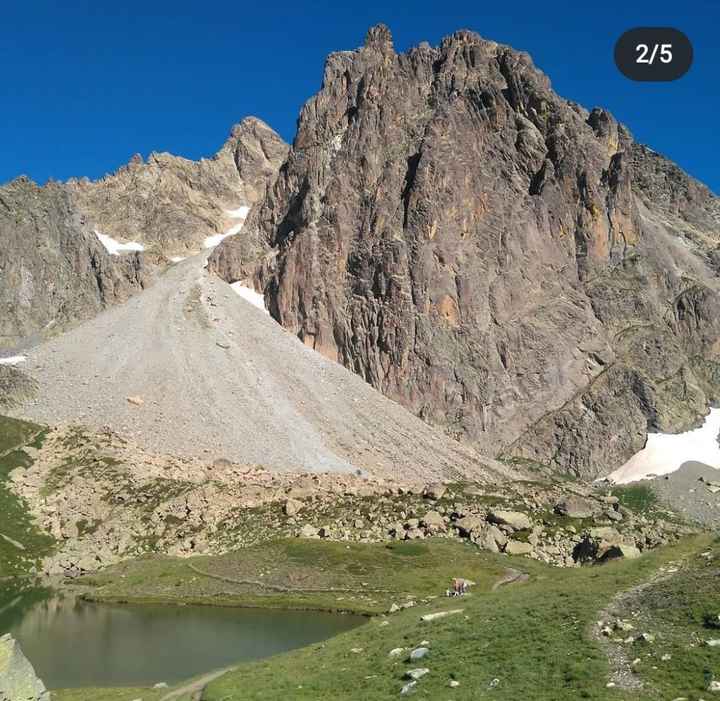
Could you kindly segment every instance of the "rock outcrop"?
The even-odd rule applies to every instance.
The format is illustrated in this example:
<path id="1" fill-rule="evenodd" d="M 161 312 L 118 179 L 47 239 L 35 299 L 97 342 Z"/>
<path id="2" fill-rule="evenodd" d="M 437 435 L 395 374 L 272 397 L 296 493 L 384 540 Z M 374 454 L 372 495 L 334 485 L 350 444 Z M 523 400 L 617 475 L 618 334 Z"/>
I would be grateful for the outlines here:
<path id="1" fill-rule="evenodd" d="M 0 701 L 50 701 L 50 695 L 43 683 L 37 676 L 31 664 L 24 655 L 18 643 L 8 634 L 0 637 Z"/>
<path id="2" fill-rule="evenodd" d="M 134 252 L 123 256 L 110 256 L 96 236 L 83 222 L 83 218 L 66 186 L 56 182 L 40 187 L 26 178 L 19 178 L 0 189 L 0 348 L 11 348 L 44 331 L 56 330 L 71 321 L 91 317 L 107 306 L 124 300 L 147 283 L 149 271 L 140 255 Z"/>
<path id="3" fill-rule="evenodd" d="M 242 237 L 227 240 L 215 251 L 209 265 L 229 281 L 252 279 L 274 318 L 319 352 L 344 364 L 419 416 L 487 452 L 510 455 L 590 478 L 611 471 L 644 445 L 647 430 L 679 431 L 697 423 L 718 391 L 720 339 L 717 275 L 720 265 L 720 201 L 666 159 L 634 141 L 628 130 L 603 109 L 587 110 L 558 96 L 527 55 L 464 30 L 447 37 L 436 49 L 424 43 L 404 54 L 396 53 L 387 27 L 372 27 L 362 48 L 328 56 L 321 90 L 303 107 L 294 143 L 274 185 L 251 212 Z"/>
<path id="4" fill-rule="evenodd" d="M 272 182 L 286 156 L 288 147 L 272 129 L 259 119 L 250 116 L 233 128 L 229 138 L 216 155 L 211 158 L 194 161 L 166 153 L 152 153 L 145 163 L 140 155 L 115 173 L 95 182 L 84 179 L 71 181 L 68 186 L 90 226 L 115 239 L 141 242 L 149 251 L 168 256 L 180 256 L 200 248 L 205 238 L 228 230 L 235 222 L 230 213 L 242 207 L 248 207 L 263 197 L 268 184 Z"/>

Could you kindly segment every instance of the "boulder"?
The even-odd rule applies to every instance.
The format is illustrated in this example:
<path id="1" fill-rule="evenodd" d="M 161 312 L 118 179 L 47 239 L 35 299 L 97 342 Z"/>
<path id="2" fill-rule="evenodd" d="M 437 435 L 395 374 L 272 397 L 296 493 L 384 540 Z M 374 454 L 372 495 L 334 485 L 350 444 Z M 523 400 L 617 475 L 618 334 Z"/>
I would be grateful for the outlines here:
<path id="1" fill-rule="evenodd" d="M 292 517 L 299 513 L 303 507 L 303 503 L 298 500 L 290 498 L 291 499 L 287 499 L 283 507 L 283 510 L 286 515 Z"/>
<path id="2" fill-rule="evenodd" d="M 428 499 L 433 500 L 438 500 L 442 498 L 445 494 L 447 490 L 446 485 L 438 484 L 432 484 L 425 487 L 423 491 L 423 496 Z"/>
<path id="3" fill-rule="evenodd" d="M 419 528 L 410 528 L 405 531 L 404 539 L 406 540 L 424 539 L 425 533 Z"/>
<path id="4" fill-rule="evenodd" d="M 480 516 L 472 515 L 468 515 L 456 521 L 454 525 L 460 531 L 461 535 L 470 536 L 473 531 L 478 530 L 482 530 L 486 524 L 484 520 Z"/>
<path id="5" fill-rule="evenodd" d="M 5 634 L 0 639 L 0 699 L 7 699 L 11 701 L 50 701 L 50 695 L 43 683 L 37 676 L 31 664 L 24 655 L 17 641 L 9 634 Z"/>
<path id="6" fill-rule="evenodd" d="M 527 515 L 521 512 L 515 511 L 491 511 L 488 516 L 488 521 L 496 524 L 509 526 L 515 530 L 522 530 L 531 528 L 532 524 L 531 521 Z"/>
<path id="7" fill-rule="evenodd" d="M 616 529 L 609 527 L 598 527 L 590 529 L 590 537 L 610 544 L 620 543 L 622 541 L 622 537 Z"/>
<path id="8" fill-rule="evenodd" d="M 575 495 L 569 495 L 555 505 L 555 512 L 561 515 L 578 519 L 591 518 L 595 512 L 595 504 L 588 499 Z"/>
<path id="9" fill-rule="evenodd" d="M 299 537 L 308 538 L 314 538 L 318 537 L 318 529 L 313 526 L 309 524 L 304 524 L 298 533 Z"/>
<path id="10" fill-rule="evenodd" d="M 620 543 L 609 546 L 600 556 L 599 559 L 603 562 L 614 559 L 622 558 L 629 559 L 634 559 L 640 557 L 642 553 L 636 546 L 625 543 Z"/>
<path id="11" fill-rule="evenodd" d="M 512 555 L 527 555 L 533 552 L 533 546 L 529 543 L 514 540 L 510 539 L 507 543 L 505 547 L 505 553 Z"/>
<path id="12" fill-rule="evenodd" d="M 409 679 L 417 681 L 424 676 L 429 673 L 430 670 L 427 668 L 418 668 L 409 670 L 405 673 L 405 677 Z"/>
<path id="13" fill-rule="evenodd" d="M 473 532 L 472 539 L 480 549 L 492 552 L 498 552 L 505 547 L 508 540 L 507 536 L 494 525 L 486 523 L 482 529 Z"/>
<path id="14" fill-rule="evenodd" d="M 426 513 L 421 520 L 421 525 L 424 525 L 428 530 L 433 532 L 444 531 L 446 530 L 446 525 L 442 515 L 438 512 L 433 510 Z"/>
<path id="15" fill-rule="evenodd" d="M 417 684 L 417 681 L 413 680 L 404 685 L 401 689 L 400 693 L 401 695 L 405 695 L 409 694 L 413 691 Z"/>

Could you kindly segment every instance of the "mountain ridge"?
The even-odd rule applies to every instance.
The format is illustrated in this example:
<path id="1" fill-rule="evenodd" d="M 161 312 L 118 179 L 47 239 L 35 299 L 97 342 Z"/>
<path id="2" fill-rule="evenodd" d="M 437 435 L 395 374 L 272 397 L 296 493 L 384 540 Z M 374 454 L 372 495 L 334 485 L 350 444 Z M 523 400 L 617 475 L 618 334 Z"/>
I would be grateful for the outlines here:
<path id="1" fill-rule="evenodd" d="M 0 348 L 25 347 L 76 322 L 87 319 L 147 287 L 170 260 L 198 252 L 207 238 L 236 230 L 242 222 L 242 212 L 261 196 L 268 182 L 273 179 L 287 145 L 261 120 L 251 117 L 232 127 L 228 138 L 215 156 L 195 161 L 164 153 L 152 153 L 146 162 L 139 157 L 97 181 L 74 179 L 39 186 L 23 175 L 0 188 L 0 238 L 5 244 L 0 252 L 0 296 L 5 312 L 0 323 Z M 129 243 L 137 251 L 116 255 L 99 238 L 112 243 Z"/>

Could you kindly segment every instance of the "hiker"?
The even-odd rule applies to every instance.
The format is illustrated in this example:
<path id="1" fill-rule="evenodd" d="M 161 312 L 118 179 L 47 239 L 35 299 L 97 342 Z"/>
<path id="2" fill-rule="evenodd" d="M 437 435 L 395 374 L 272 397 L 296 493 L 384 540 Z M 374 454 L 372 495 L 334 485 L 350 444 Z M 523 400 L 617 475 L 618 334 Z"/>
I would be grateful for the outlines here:
<path id="1" fill-rule="evenodd" d="M 447 596 L 461 596 L 466 594 L 471 584 L 474 584 L 471 581 L 463 578 L 453 578 L 452 583 L 452 590 L 447 590 Z"/>

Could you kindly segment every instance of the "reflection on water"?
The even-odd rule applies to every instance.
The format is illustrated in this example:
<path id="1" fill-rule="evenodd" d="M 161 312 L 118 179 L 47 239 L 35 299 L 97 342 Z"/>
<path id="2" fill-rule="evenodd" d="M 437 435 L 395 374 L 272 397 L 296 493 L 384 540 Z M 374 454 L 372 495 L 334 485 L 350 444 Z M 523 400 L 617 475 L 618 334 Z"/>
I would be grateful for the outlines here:
<path id="1" fill-rule="evenodd" d="M 152 684 L 163 681 L 173 683 L 194 675 L 241 661 L 257 659 L 322 640 L 362 623 L 362 618 L 323 613 L 198 607 L 96 605 L 71 597 L 49 596 L 33 591 L 19 595 L 0 596 L 0 633 L 9 632 L 19 641 L 24 652 L 48 687 L 111 686 Z"/>

